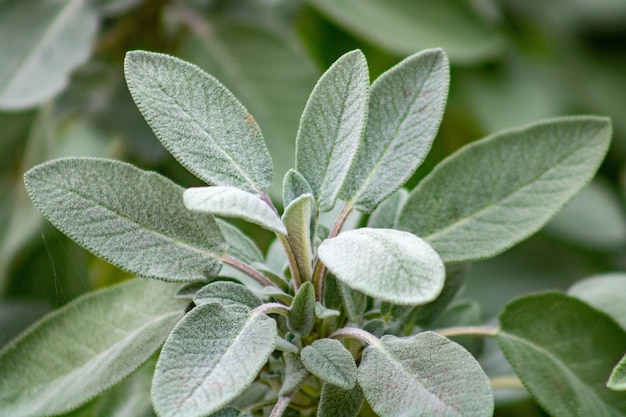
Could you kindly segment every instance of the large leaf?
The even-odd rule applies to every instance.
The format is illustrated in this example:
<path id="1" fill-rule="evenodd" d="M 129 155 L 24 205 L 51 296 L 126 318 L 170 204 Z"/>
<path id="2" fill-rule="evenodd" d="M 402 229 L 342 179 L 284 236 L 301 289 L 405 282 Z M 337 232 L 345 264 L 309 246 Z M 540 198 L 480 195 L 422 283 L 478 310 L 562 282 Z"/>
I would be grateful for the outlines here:
<path id="1" fill-rule="evenodd" d="M 243 305 L 252 309 L 257 307 L 263 303 L 253 292 L 243 285 L 238 283 L 227 281 L 217 281 L 208 284 L 196 292 L 193 297 L 193 300 L 196 305 L 200 305 L 212 303 L 218 303 L 224 305 Z"/>
<path id="2" fill-rule="evenodd" d="M 219 273 L 221 265 L 217 258 L 225 246 L 218 227 L 211 217 L 192 213 L 185 209 L 182 202 L 183 189 L 160 175 L 140 170 L 128 164 L 112 160 L 89 158 L 70 158 L 56 160 L 37 166 L 25 174 L 26 188 L 35 204 L 49 221 L 81 245 L 104 259 L 121 268 L 139 275 L 172 281 L 203 281 Z"/>
<path id="3" fill-rule="evenodd" d="M 610 316 L 626 330 L 626 274 L 622 273 L 613 273 L 591 277 L 576 283 L 568 290 L 568 294 L 578 298 Z"/>
<path id="4" fill-rule="evenodd" d="M 492 416 L 494 405 L 489 380 L 471 354 L 457 344 L 434 332 L 424 332 L 407 339 L 400 339 L 393 336 L 384 336 L 379 343 L 366 347 L 358 371 L 358 380 L 367 400 L 377 414 L 382 417 L 405 416 L 410 409 L 410 416 L 457 416 L 488 417 Z"/>
<path id="5" fill-rule="evenodd" d="M 398 221 L 398 227 L 419 235 L 432 245 L 445 262 L 457 262 L 491 257 L 507 249 L 538 230 L 593 177 L 608 148 L 611 134 L 611 125 L 609 119 L 589 116 L 552 119 L 521 128 L 499 133 L 467 146 L 443 161 L 411 192 Z"/>
<path id="6" fill-rule="evenodd" d="M 318 249 L 319 258 L 336 277 L 345 284 L 370 296 L 397 304 L 417 305 L 426 303 L 435 299 L 443 288 L 445 276 L 445 268 L 437 253 L 425 242 L 416 236 L 409 233 L 391 229 L 380 229 L 362 228 L 341 233 L 335 238 L 325 240 Z"/>
<path id="7" fill-rule="evenodd" d="M 62 90 L 68 82 L 70 73 L 88 58 L 97 27 L 96 14 L 87 7 L 85 0 L 5 0 L 0 3 L 0 51 L 0 108 L 9 109 L 18 109 L 34 106 L 50 98 Z"/>
<path id="8" fill-rule="evenodd" d="M 127 53 L 125 64 L 125 75 L 131 95 L 148 123 L 162 143 L 180 163 L 199 178 L 211 185 L 233 186 L 254 193 L 267 189 L 272 183 L 272 162 L 259 127 L 254 119 L 237 99 L 218 81 L 195 66 L 171 56 L 141 51 Z"/>
<path id="9" fill-rule="evenodd" d="M 400 213 L 408 197 L 408 192 L 403 187 L 382 202 L 370 215 L 368 220 L 367 227 L 376 228 L 384 228 L 391 229 L 395 227 Z"/>
<path id="10" fill-rule="evenodd" d="M 243 392 L 254 380 L 276 345 L 276 322 L 265 314 L 250 313 L 247 307 L 234 305 L 225 306 L 215 303 L 197 306 L 179 322 L 168 338 L 161 352 L 153 380 L 152 398 L 155 409 L 160 417 L 199 417 L 208 415 L 221 409 Z"/>
<path id="11" fill-rule="evenodd" d="M 42 416 L 67 412 L 86 402 L 127 376 L 149 358 L 161 345 L 176 322 L 182 316 L 187 301 L 172 298 L 178 286 L 157 281 L 141 279 L 135 279 L 116 286 L 88 294 L 47 316 L 0 352 L 0 414 L 13 417 L 26 416 Z"/>
<path id="12" fill-rule="evenodd" d="M 304 177 L 311 187 L 320 211 L 328 211 L 332 209 L 355 156 L 364 131 L 367 115 L 367 106 L 369 98 L 369 75 L 365 56 L 357 50 L 343 55 L 323 74 L 311 94 L 302 115 L 296 142 L 296 168 Z"/>
<path id="13" fill-rule="evenodd" d="M 497 335 L 497 340 L 506 358 L 529 391 L 552 416 L 626 416 L 626 396 L 608 389 L 606 383 L 613 368 L 623 355 L 626 344 L 626 332 L 607 316 L 577 299 L 556 292 L 524 297 L 509 304 L 500 317 L 500 329 Z"/>
<path id="14" fill-rule="evenodd" d="M 360 146 L 342 193 L 342 198 L 353 200 L 360 211 L 371 212 L 382 201 L 406 182 L 425 158 L 429 151 L 442 119 L 449 86 L 449 67 L 447 59 L 443 51 L 439 49 L 425 51 L 412 55 L 383 74 L 372 84 L 368 119 L 363 142 Z"/>

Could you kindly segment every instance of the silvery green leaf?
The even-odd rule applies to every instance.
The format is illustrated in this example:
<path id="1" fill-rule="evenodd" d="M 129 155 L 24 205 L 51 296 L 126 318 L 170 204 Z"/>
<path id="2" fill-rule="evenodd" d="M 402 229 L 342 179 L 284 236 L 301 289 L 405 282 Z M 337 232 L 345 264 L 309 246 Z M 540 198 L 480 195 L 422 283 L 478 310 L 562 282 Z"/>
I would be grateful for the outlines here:
<path id="1" fill-rule="evenodd" d="M 322 75 L 311 94 L 302 115 L 296 141 L 296 170 L 301 173 L 311 187 L 320 211 L 327 211 L 331 210 L 348 173 L 362 137 L 367 117 L 367 107 L 369 96 L 369 75 L 366 61 L 362 52 L 355 50 L 342 56 Z"/>
<path id="2" fill-rule="evenodd" d="M 319 339 L 303 349 L 300 356 L 303 365 L 314 375 L 321 379 L 322 381 L 336 385 L 344 389 L 352 389 L 356 383 L 357 373 L 357 369 L 354 359 L 349 351 L 338 340 L 332 339 Z"/>
<path id="3" fill-rule="evenodd" d="M 364 330 L 378 338 L 382 337 L 384 333 L 385 324 L 384 320 L 380 319 L 375 319 L 367 322 L 361 327 Z"/>
<path id="4" fill-rule="evenodd" d="M 85 295 L 45 317 L 0 352 L 0 415 L 16 417 L 25 416 L 44 416 L 67 412 L 90 400 L 127 376 L 148 359 L 161 345 L 174 325 L 184 313 L 186 301 L 173 298 L 177 285 L 145 279 L 134 279 L 123 283 Z"/>
<path id="5" fill-rule="evenodd" d="M 255 243 L 238 228 L 223 220 L 219 219 L 215 219 L 220 231 L 228 246 L 227 252 L 236 258 L 250 264 L 263 261 L 263 256 Z"/>
<path id="6" fill-rule="evenodd" d="M 390 229 L 394 228 L 396 224 L 401 211 L 408 198 L 408 191 L 402 188 L 381 202 L 371 214 L 368 220 L 367 227 L 374 228 L 385 228 Z"/>
<path id="7" fill-rule="evenodd" d="M 299 334 L 303 337 L 308 335 L 313 328 L 315 321 L 315 290 L 312 283 L 308 281 L 301 285 L 292 301 L 287 323 L 290 330 Z"/>
<path id="8" fill-rule="evenodd" d="M 489 380 L 473 356 L 459 345 L 434 332 L 423 332 L 413 337 L 401 339 L 393 336 L 384 336 L 379 343 L 367 347 L 364 351 L 358 371 L 358 381 L 368 402 L 380 417 L 406 416 L 409 409 L 411 416 L 435 416 L 492 417 L 494 408 L 494 404 Z"/>
<path id="9" fill-rule="evenodd" d="M 86 0 L 5 0 L 0 3 L 0 48 L 0 108 L 9 109 L 21 109 L 34 106 L 56 95 L 67 85 L 70 73 L 87 59 L 91 50 L 91 45 L 97 30 L 97 16 L 86 4 Z"/>
<path id="10" fill-rule="evenodd" d="M 299 354 L 300 350 L 297 346 L 289 342 L 283 338 L 279 336 L 277 336 L 276 341 L 276 350 L 281 351 L 286 353 Z"/>
<path id="11" fill-rule="evenodd" d="M 205 286 L 205 283 L 201 282 L 193 282 L 184 284 L 180 287 L 176 293 L 175 297 L 177 298 L 184 299 L 192 301 L 195 294 L 198 290 Z"/>
<path id="12" fill-rule="evenodd" d="M 466 264 L 451 264 L 446 266 L 446 277 L 443 290 L 435 300 L 429 303 L 417 307 L 414 313 L 416 324 L 422 327 L 429 327 L 433 321 L 437 319 L 447 308 L 464 284 L 469 268 Z"/>
<path id="13" fill-rule="evenodd" d="M 195 293 L 193 300 L 196 305 L 212 303 L 219 303 L 223 305 L 244 305 L 251 309 L 258 307 L 262 302 L 255 294 L 243 285 L 238 283 L 227 281 L 217 281 L 208 284 Z"/>
<path id="14" fill-rule="evenodd" d="M 264 201 L 256 195 L 250 193 L 235 187 L 223 186 L 213 186 L 209 187 L 196 187 L 186 189 L 183 194 L 183 201 L 186 208 L 192 211 L 202 213 L 226 217 L 240 218 L 252 223 L 256 224 L 268 230 L 285 235 L 287 234 L 287 230 L 275 211 Z"/>
<path id="15" fill-rule="evenodd" d="M 314 203 L 312 194 L 306 194 L 298 197 L 287 206 L 282 217 L 282 222 L 287 229 L 289 245 L 295 259 L 302 279 L 307 281 L 312 275 L 311 221 L 312 215 L 312 210 Z"/>
<path id="16" fill-rule="evenodd" d="M 538 230 L 593 177 L 609 146 L 611 134 L 611 125 L 609 119 L 591 116 L 552 119 L 496 134 L 468 145 L 443 161 L 411 192 L 398 221 L 398 228 L 417 234 L 429 242 L 445 262 L 457 262 L 480 259 L 495 256 Z"/>
<path id="17" fill-rule="evenodd" d="M 263 287 L 262 292 L 266 296 L 275 298 L 277 300 L 289 306 L 293 301 L 293 296 L 284 292 L 280 289 L 276 287 L 271 286 Z"/>
<path id="18" fill-rule="evenodd" d="M 607 383 L 607 387 L 613 390 L 620 391 L 626 391 L 626 353 L 617 365 L 613 369 Z"/>
<path id="19" fill-rule="evenodd" d="M 128 52 L 125 61 L 125 72 L 127 84 L 135 102 L 157 137 L 179 162 L 196 176 L 209 184 L 237 187 L 252 193 L 258 193 L 270 187 L 272 180 L 272 162 L 256 121 L 228 90 L 214 78 L 192 64 L 170 56 L 142 51 Z"/>
<path id="20" fill-rule="evenodd" d="M 268 248 L 265 260 L 265 264 L 269 270 L 273 271 L 276 275 L 283 276 L 283 272 L 287 267 L 288 263 L 286 255 L 284 248 L 281 243 L 278 239 L 274 239 Z"/>
<path id="21" fill-rule="evenodd" d="M 294 200 L 303 195 L 308 194 L 314 195 L 311 187 L 303 176 L 299 172 L 294 169 L 290 169 L 285 175 L 283 182 L 283 206 L 288 207 Z"/>
<path id="22" fill-rule="evenodd" d="M 317 413 L 317 417 L 356 417 L 363 402 L 363 394 L 359 385 L 355 384 L 353 388 L 347 390 L 332 384 L 324 383 L 322 390 Z"/>
<path id="23" fill-rule="evenodd" d="M 318 319 L 322 320 L 328 318 L 335 317 L 339 317 L 341 313 L 337 310 L 331 309 L 326 307 L 321 303 L 316 301 L 315 306 L 315 315 Z"/>
<path id="24" fill-rule="evenodd" d="M 158 361 L 153 381 L 152 396 L 154 407 L 160 417 L 200 417 L 218 411 L 244 391 L 254 380 L 276 346 L 276 321 L 263 314 L 250 313 L 247 307 L 235 305 L 225 306 L 215 303 L 198 306 L 190 311 L 176 326 L 165 343 Z"/>
<path id="25" fill-rule="evenodd" d="M 568 294 L 578 298 L 610 316 L 626 330 L 626 274 L 622 273 L 611 273 L 594 276 L 575 283 L 568 291 Z"/>
<path id="26" fill-rule="evenodd" d="M 205 281 L 218 273 L 221 267 L 219 258 L 225 247 L 219 228 L 211 217 L 192 213 L 185 209 L 182 203 L 182 188 L 156 173 L 143 171 L 128 164 L 111 160 L 91 158 L 69 158 L 51 161 L 33 168 L 25 174 L 26 189 L 34 203 L 50 222 L 82 246 L 111 263 L 134 274 L 171 281 Z"/>
<path id="27" fill-rule="evenodd" d="M 361 228 L 340 233 L 337 237 L 325 240 L 318 249 L 319 258 L 339 281 L 370 296 L 399 305 L 415 305 L 427 303 L 435 299 L 443 288 L 445 277 L 445 267 L 437 254 L 425 241 L 410 233 L 389 229 Z"/>
<path id="28" fill-rule="evenodd" d="M 353 201 L 359 210 L 368 213 L 375 209 L 377 205 L 404 184 L 412 175 L 428 154 L 442 119 L 449 86 L 449 67 L 447 58 L 441 49 L 430 49 L 410 56 L 383 74 L 372 84 L 368 119 L 363 141 L 356 156 L 341 194 L 343 199 Z"/>
<path id="29" fill-rule="evenodd" d="M 348 319 L 353 322 L 357 322 L 360 316 L 366 310 L 367 296 L 363 293 L 353 289 L 342 282 L 336 279 L 335 283 L 336 287 L 336 291 L 340 297 L 343 308 Z"/>
<path id="30" fill-rule="evenodd" d="M 288 395 L 297 389 L 306 379 L 309 375 L 309 371 L 305 368 L 300 359 L 299 355 L 291 353 L 284 353 L 283 356 L 285 363 L 284 378 L 278 395 L 281 396 Z"/>

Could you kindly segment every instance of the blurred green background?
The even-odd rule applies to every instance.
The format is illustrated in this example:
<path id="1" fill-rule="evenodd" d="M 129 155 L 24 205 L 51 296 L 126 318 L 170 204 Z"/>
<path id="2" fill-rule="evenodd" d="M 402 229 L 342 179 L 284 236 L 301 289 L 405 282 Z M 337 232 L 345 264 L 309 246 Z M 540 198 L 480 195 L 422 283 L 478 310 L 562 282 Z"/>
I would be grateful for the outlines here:
<path id="1" fill-rule="evenodd" d="M 143 49 L 168 53 L 197 64 L 225 84 L 258 120 L 273 157 L 275 174 L 273 196 L 279 196 L 283 173 L 293 165 L 294 145 L 300 114 L 319 75 L 341 54 L 359 47 L 368 58 L 371 80 L 404 57 L 425 48 L 443 47 L 451 62 L 451 89 L 445 116 L 431 154 L 408 185 L 414 186 L 438 161 L 465 144 L 500 130 L 559 115 L 594 114 L 611 116 L 614 127 L 613 146 L 597 177 L 543 231 L 497 258 L 473 264 L 461 299 L 472 303 L 473 321 L 490 322 L 508 301 L 521 294 L 549 289 L 565 290 L 576 281 L 597 274 L 626 269 L 626 220 L 624 216 L 626 179 L 626 0 L 86 0 L 0 0 L 0 263 L 0 346 L 37 318 L 82 293 L 126 279 L 128 275 L 88 254 L 43 220 L 25 194 L 21 175 L 33 165 L 61 156 L 92 156 L 122 159 L 166 175 L 185 187 L 199 184 L 159 144 L 131 100 L 124 81 L 123 60 L 126 50 Z M 525 395 L 501 393 L 496 416 L 544 416 Z M 266 250 L 270 236 L 256 228 L 249 229 L 261 247 Z"/>

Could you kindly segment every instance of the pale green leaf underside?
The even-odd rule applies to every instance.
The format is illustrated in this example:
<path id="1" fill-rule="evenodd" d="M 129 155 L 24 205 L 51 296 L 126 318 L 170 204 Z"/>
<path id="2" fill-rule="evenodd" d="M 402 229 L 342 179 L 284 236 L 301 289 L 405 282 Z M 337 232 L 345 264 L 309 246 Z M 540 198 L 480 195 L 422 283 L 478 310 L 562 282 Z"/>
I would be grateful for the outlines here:
<path id="1" fill-rule="evenodd" d="M 359 385 L 355 384 L 353 388 L 349 390 L 345 390 L 335 385 L 325 383 L 322 388 L 317 414 L 317 417 L 353 417 L 357 416 L 358 412 L 362 405 L 364 396 Z"/>
<path id="2" fill-rule="evenodd" d="M 288 316 L 287 324 L 290 330 L 299 334 L 304 337 L 308 335 L 313 328 L 315 321 L 315 290 L 311 282 L 306 282 L 301 285 L 293 299 Z"/>
<path id="3" fill-rule="evenodd" d="M 609 146 L 611 131 L 610 121 L 605 118 L 588 116 L 584 117 L 567 117 L 543 121 L 529 126 L 500 133 L 471 144 L 444 160 L 411 192 L 398 221 L 398 227 L 423 237 L 440 255 L 445 262 L 456 262 L 480 259 L 496 255 L 537 231 L 593 177 Z"/>
<path id="4" fill-rule="evenodd" d="M 330 339 L 318 339 L 310 345 L 305 347 L 301 353 L 301 359 L 304 366 L 313 374 L 325 382 L 330 383 L 344 389 L 348 390 L 353 388 L 356 382 L 357 374 L 357 368 L 354 360 L 351 354 L 338 340 Z"/>
<path id="5" fill-rule="evenodd" d="M 233 304 L 246 306 L 252 310 L 263 303 L 253 292 L 243 285 L 238 283 L 227 281 L 217 281 L 206 285 L 196 292 L 192 299 L 196 305 L 212 303 L 219 303 L 223 305 L 228 305 Z"/>
<path id="6" fill-rule="evenodd" d="M 443 288 L 445 276 L 445 268 L 437 253 L 425 242 L 413 234 L 391 229 L 380 229 L 362 228 L 340 233 L 337 237 L 323 241 L 318 250 L 319 258 L 338 279 L 347 285 L 372 297 L 402 305 L 418 305 L 434 300 Z"/>
<path id="7" fill-rule="evenodd" d="M 434 332 L 424 332 L 410 338 L 402 339 L 391 336 L 384 336 L 379 344 L 370 346 L 365 349 L 358 371 L 358 381 L 369 403 L 377 414 L 383 417 L 405 416 L 409 409 L 411 416 L 484 417 L 492 417 L 494 405 L 489 380 L 472 355 L 461 346 Z"/>
<path id="8" fill-rule="evenodd" d="M 250 315 L 246 306 L 223 306 L 213 303 L 196 307 L 181 320 L 169 336 L 162 350 L 153 379 L 152 396 L 154 407 L 160 417 L 202 417 L 217 411 L 225 406 L 245 390 L 254 380 L 276 345 L 276 321 L 265 315 Z"/>
<path id="9" fill-rule="evenodd" d="M 137 275 L 171 281 L 203 281 L 216 275 L 221 267 L 218 257 L 225 247 L 219 228 L 211 217 L 189 212 L 182 204 L 183 189 L 164 177 L 152 172 L 143 171 L 128 164 L 112 160 L 89 158 L 68 158 L 56 160 L 37 166 L 25 174 L 26 188 L 33 202 L 50 222 L 78 243 L 98 256 L 119 267 Z"/>
<path id="10" fill-rule="evenodd" d="M 323 74 L 313 90 L 302 115 L 296 141 L 296 169 L 306 180 L 312 189 L 320 211 L 328 211 L 332 209 L 351 165 L 362 137 L 367 117 L 367 107 L 369 96 L 369 74 L 365 57 L 360 51 L 356 50 L 343 55 Z"/>
<path id="11" fill-rule="evenodd" d="M 610 417 L 626 415 L 626 398 L 623 394 L 612 391 L 606 387 L 607 380 L 613 368 L 623 355 L 626 344 L 626 333 L 610 318 L 577 299 L 556 292 L 521 298 L 509 304 L 500 317 L 500 329 L 496 338 L 506 358 L 529 391 L 551 415 L 564 416 L 578 416 Z"/>
<path id="12" fill-rule="evenodd" d="M 295 199 L 287 206 L 283 215 L 282 220 L 288 231 L 288 240 L 292 251 L 295 258 L 303 280 L 309 279 L 312 275 L 312 246 L 311 248 L 312 211 L 315 203 L 311 194 L 305 194 Z"/>
<path id="13" fill-rule="evenodd" d="M 610 316 L 626 330 L 626 274 L 622 273 L 612 273 L 595 276 L 585 279 L 576 283 L 568 290 L 568 294 L 578 298 Z"/>
<path id="14" fill-rule="evenodd" d="M 88 401 L 124 378 L 146 361 L 161 345 L 176 322 L 183 314 L 187 301 L 172 298 L 178 285 L 143 279 L 134 279 L 124 283 L 86 295 L 45 317 L 3 350 L 0 355 L 0 415 L 16 417 L 45 416 L 69 411 Z"/>
<path id="15" fill-rule="evenodd" d="M 225 186 L 214 186 L 210 187 L 197 187 L 186 189 L 183 194 L 183 200 L 185 207 L 191 211 L 225 217 L 239 218 L 258 225 L 266 229 L 276 233 L 287 234 L 287 230 L 281 220 L 273 209 L 257 195 L 252 194 L 238 188 Z"/>
<path id="16" fill-rule="evenodd" d="M 615 367 L 611 373 L 607 386 L 609 388 L 618 391 L 626 391 L 626 353 Z"/>
<path id="17" fill-rule="evenodd" d="M 257 123 L 236 98 L 214 78 L 192 64 L 170 56 L 142 51 L 128 52 L 125 62 L 125 73 L 128 86 L 135 102 L 157 137 L 179 162 L 199 178 L 211 185 L 233 186 L 254 193 L 265 190 L 272 185 L 272 162 Z"/>

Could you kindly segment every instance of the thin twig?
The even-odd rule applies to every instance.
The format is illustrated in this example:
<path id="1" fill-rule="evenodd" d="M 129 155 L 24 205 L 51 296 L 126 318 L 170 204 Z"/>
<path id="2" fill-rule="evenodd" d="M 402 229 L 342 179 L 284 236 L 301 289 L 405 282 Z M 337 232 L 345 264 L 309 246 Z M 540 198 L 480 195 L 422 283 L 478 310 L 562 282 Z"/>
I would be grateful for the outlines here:
<path id="1" fill-rule="evenodd" d="M 227 254 L 223 254 L 220 258 L 222 262 L 233 267 L 249 276 L 264 286 L 275 286 L 267 277 L 246 263 L 238 259 Z"/>

